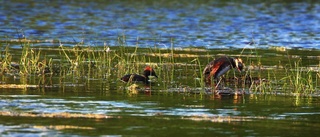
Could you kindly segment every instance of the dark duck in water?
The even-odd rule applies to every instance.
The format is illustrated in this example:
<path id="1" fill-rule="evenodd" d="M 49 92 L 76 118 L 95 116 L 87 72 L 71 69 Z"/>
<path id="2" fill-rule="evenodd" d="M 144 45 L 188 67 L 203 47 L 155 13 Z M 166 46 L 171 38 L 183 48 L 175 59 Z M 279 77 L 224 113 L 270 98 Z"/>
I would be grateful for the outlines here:
<path id="1" fill-rule="evenodd" d="M 149 81 L 149 76 L 156 76 L 154 77 L 158 78 L 154 70 L 149 66 L 147 66 L 144 70 L 143 75 L 133 74 L 128 74 L 122 77 L 121 80 L 125 82 L 144 82 L 142 83 L 147 84 L 151 83 Z"/>
<path id="2" fill-rule="evenodd" d="M 242 70 L 244 65 L 241 59 L 239 58 L 235 58 L 224 56 L 225 57 L 221 57 L 212 61 L 208 64 L 206 66 L 204 69 L 203 74 L 205 81 L 206 85 L 209 86 L 211 85 L 211 79 L 217 80 L 217 79 L 231 69 L 237 69 L 240 73 Z"/>

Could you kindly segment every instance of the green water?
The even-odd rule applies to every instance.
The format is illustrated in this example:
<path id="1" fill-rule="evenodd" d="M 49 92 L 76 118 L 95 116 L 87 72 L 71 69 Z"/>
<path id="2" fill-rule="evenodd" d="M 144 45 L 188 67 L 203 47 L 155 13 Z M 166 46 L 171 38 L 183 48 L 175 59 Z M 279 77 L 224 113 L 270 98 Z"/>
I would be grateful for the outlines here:
<path id="1" fill-rule="evenodd" d="M 319 51 L 290 50 L 284 51 L 279 51 L 272 49 L 264 49 L 258 50 L 254 49 L 206 50 L 201 49 L 181 50 L 167 50 L 120 47 L 111 47 L 111 52 L 118 55 L 123 54 L 123 58 L 128 59 L 126 64 L 120 64 L 122 59 L 116 58 L 110 63 L 113 68 L 99 66 L 98 61 L 95 67 L 87 67 L 89 58 L 83 59 L 84 65 L 75 69 L 70 67 L 68 60 L 59 50 L 33 48 L 34 52 L 41 51 L 42 59 L 53 58 L 53 64 L 58 64 L 59 71 L 52 74 L 31 73 L 24 75 L 15 70 L 1 74 L 1 81 L 2 85 L 10 84 L 39 86 L 35 87 L 19 88 L 10 87 L 0 89 L 0 104 L 1 108 L 0 133 L 4 136 L 18 136 L 22 135 L 37 136 L 127 136 L 311 136 L 318 133 L 319 124 L 320 104 L 318 85 L 318 63 L 317 59 Z M 204 91 L 199 82 L 201 70 L 210 60 L 224 54 L 231 56 L 241 56 L 246 65 L 245 72 L 241 73 L 231 71 L 224 76 L 238 76 L 249 71 L 252 76 L 258 76 L 268 79 L 270 83 L 268 90 L 254 90 L 247 85 L 238 85 L 226 84 L 225 86 L 235 90 L 242 90 L 249 94 L 238 96 L 215 96 Z M 288 81 L 281 79 L 287 76 L 285 67 L 289 67 L 300 60 L 301 64 L 300 68 L 311 71 L 311 75 L 315 86 L 313 92 L 308 92 L 300 96 L 291 88 L 284 88 Z M 144 85 L 138 84 L 140 88 L 138 94 L 133 94 L 126 89 L 131 85 L 119 81 L 119 77 L 128 73 L 141 73 L 144 65 L 152 65 L 159 77 L 146 93 Z M 9 51 L 12 55 L 12 61 L 19 62 L 23 51 L 19 49 L 10 49 Z M 152 54 L 160 52 L 162 56 L 168 53 L 177 55 L 173 58 L 164 56 L 160 57 Z M 101 53 L 102 49 L 94 49 L 96 54 Z M 259 67 L 255 66 L 258 62 L 262 63 Z M 123 67 L 131 70 L 119 70 Z M 67 51 L 72 55 L 74 51 Z M 76 56 L 70 56 L 74 60 Z"/>
<path id="2" fill-rule="evenodd" d="M 1 100 L 2 111 L 6 110 L 10 111 L 40 113 L 50 113 L 65 112 L 87 114 L 104 114 L 109 117 L 103 118 L 62 118 L 56 117 L 52 118 L 40 117 L 2 116 L 0 121 L 2 129 L 1 134 L 10 136 L 25 135 L 39 136 L 40 135 L 53 136 L 51 135 L 66 136 L 74 135 L 85 136 L 120 135 L 121 136 L 303 136 L 310 136 L 320 132 L 318 131 L 319 123 L 319 97 L 297 97 L 270 95 L 251 95 L 242 96 L 237 99 L 231 97 L 227 97 L 220 99 L 214 99 L 208 96 L 202 98 L 193 95 L 189 96 L 181 95 L 177 94 L 173 95 L 151 95 L 139 94 L 135 96 L 120 95 L 119 93 L 106 94 L 102 95 L 97 93 L 70 93 L 66 95 L 55 92 L 50 92 L 35 96 L 15 94 L 15 96 L 7 95 L 1 95 Z M 28 91 L 29 94 L 37 94 L 33 92 Z"/>
<path id="3" fill-rule="evenodd" d="M 320 50 L 319 43 L 319 1 L 244 1 L 224 0 L 210 1 L 204 0 L 183 2 L 174 0 L 148 1 L 57 1 L 13 0 L 9 2 L 0 0 L 0 136 L 184 136 L 316 136 L 319 132 L 320 123 L 319 72 Z M 232 91 L 239 91 L 247 94 L 239 96 L 215 96 L 203 87 L 201 74 L 205 65 L 213 59 L 224 55 L 235 57 L 241 57 L 245 64 L 244 72 L 229 71 L 223 78 L 240 78 L 248 75 L 266 80 L 257 84 L 236 84 L 225 82 L 220 84 Z M 139 85 L 138 94 L 128 90 L 131 85 L 122 82 L 118 79 L 126 74 L 133 73 L 141 74 L 146 65 L 152 66 L 159 77 L 151 86 Z"/>

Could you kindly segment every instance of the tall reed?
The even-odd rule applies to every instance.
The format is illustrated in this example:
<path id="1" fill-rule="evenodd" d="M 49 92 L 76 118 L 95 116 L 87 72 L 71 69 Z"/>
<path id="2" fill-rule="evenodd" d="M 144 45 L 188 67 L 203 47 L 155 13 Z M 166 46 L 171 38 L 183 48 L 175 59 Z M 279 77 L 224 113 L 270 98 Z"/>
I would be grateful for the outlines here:
<path id="1" fill-rule="evenodd" d="M 10 52 L 9 51 L 9 44 L 6 44 L 4 51 L 0 52 L 1 54 L 0 53 L 1 57 L 0 55 L 1 63 L 1 74 L 8 73 L 10 73 L 10 70 L 13 69 L 14 69 L 11 65 L 12 60 L 12 56 Z M 1 45 L 1 50 L 2 48 L 2 43 Z"/>
<path id="2" fill-rule="evenodd" d="M 288 90 L 291 90 L 291 93 L 296 93 L 301 94 L 305 93 L 309 94 L 314 92 L 315 91 L 314 78 L 311 71 L 306 68 L 301 66 L 302 59 L 298 59 L 300 60 L 293 62 L 294 66 L 293 67 L 290 63 L 288 68 L 285 68 L 286 74 L 286 76 L 281 80 L 285 80 L 287 85 L 289 86 Z"/>

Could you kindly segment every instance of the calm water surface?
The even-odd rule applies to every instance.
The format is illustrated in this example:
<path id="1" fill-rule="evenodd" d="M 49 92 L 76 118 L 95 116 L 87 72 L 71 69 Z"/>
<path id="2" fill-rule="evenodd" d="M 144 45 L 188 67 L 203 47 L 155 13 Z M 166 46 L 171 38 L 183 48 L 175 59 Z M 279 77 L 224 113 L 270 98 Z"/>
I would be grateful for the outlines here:
<path id="1" fill-rule="evenodd" d="M 319 90 L 309 96 L 295 96 L 274 92 L 265 94 L 257 93 L 248 95 L 219 97 L 188 93 L 177 93 L 172 91 L 183 91 L 187 89 L 198 90 L 196 72 L 201 70 L 195 67 L 194 58 L 187 57 L 175 59 L 176 69 L 168 71 L 162 66 L 158 66 L 157 71 L 159 78 L 156 85 L 152 87 L 152 93 L 127 94 L 126 85 L 118 81 L 119 72 L 115 72 L 106 77 L 102 75 L 84 76 L 68 75 L 62 78 L 54 76 L 50 78 L 44 76 L 32 75 L 27 77 L 17 74 L 0 75 L 1 84 L 11 84 L 50 85 L 43 88 L 0 88 L 0 136 L 314 136 L 320 133 L 320 105 Z M 263 70 L 252 70 L 253 74 L 271 75 L 279 80 L 285 75 L 281 65 L 286 64 L 290 61 L 301 59 L 302 66 L 312 69 L 313 80 L 319 77 L 320 21 L 320 6 L 318 1 L 310 2 L 298 1 L 294 2 L 262 1 L 253 2 L 215 1 L 161 1 L 157 2 L 143 1 L 97 1 L 32 1 L 14 0 L 9 2 L 5 1 L 0 1 L 0 36 L 2 51 L 7 44 L 14 60 L 19 61 L 21 56 L 20 43 L 11 42 L 24 38 L 34 42 L 31 46 L 45 47 L 43 53 L 55 61 L 59 59 L 62 54 L 51 55 L 50 47 L 56 47 L 60 41 L 67 46 L 73 46 L 80 41 L 89 46 L 102 46 L 106 44 L 112 46 L 119 46 L 118 37 L 126 38 L 125 45 L 131 46 L 167 48 L 173 46 L 177 48 L 194 47 L 221 48 L 226 50 L 210 52 L 189 51 L 187 55 L 197 55 L 223 53 L 233 56 L 241 53 L 247 64 L 261 60 Z M 291 50 L 287 52 L 271 50 L 252 50 L 247 48 L 265 49 L 272 46 L 280 46 L 296 49 L 317 49 L 312 51 L 304 50 Z M 167 89 L 163 89 L 166 73 L 174 73 L 174 80 L 170 82 Z M 208 58 L 201 58 L 201 65 L 208 63 Z M 241 49 L 229 52 L 229 48 Z M 314 81 L 319 84 L 319 80 Z"/>

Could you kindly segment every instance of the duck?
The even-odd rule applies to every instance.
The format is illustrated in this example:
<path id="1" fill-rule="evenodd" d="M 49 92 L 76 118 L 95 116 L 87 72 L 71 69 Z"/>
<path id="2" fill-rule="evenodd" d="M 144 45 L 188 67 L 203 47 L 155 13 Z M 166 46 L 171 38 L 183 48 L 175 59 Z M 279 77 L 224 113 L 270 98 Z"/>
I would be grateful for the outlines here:
<path id="1" fill-rule="evenodd" d="M 149 84 L 150 83 L 149 80 L 149 76 L 153 76 L 157 78 L 158 78 L 158 77 L 155 72 L 154 69 L 153 70 L 150 66 L 146 66 L 144 70 L 143 75 L 134 74 L 130 74 L 124 75 L 121 79 L 121 81 L 126 82 L 141 82 L 145 84 Z"/>
<path id="2" fill-rule="evenodd" d="M 207 85 L 211 85 L 211 82 L 212 76 L 214 80 L 216 80 L 221 76 L 227 72 L 232 69 L 235 69 L 239 71 L 240 73 L 243 69 L 244 65 L 241 58 L 235 58 L 226 56 L 222 56 L 212 61 L 207 64 L 203 71 L 204 80 L 206 84 Z"/>

